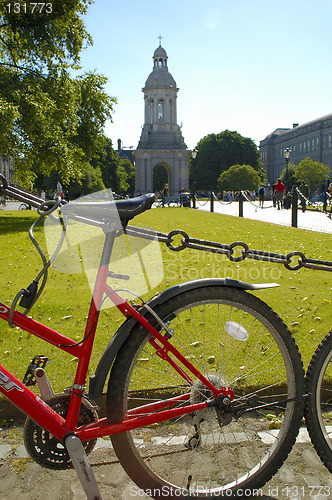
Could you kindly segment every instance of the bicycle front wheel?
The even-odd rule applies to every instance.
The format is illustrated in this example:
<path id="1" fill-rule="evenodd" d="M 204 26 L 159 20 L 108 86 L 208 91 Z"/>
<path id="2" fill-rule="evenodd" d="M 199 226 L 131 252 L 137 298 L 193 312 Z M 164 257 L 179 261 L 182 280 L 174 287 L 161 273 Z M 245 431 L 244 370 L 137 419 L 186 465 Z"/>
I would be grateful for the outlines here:
<path id="1" fill-rule="evenodd" d="M 156 310 L 172 333 L 170 341 L 188 360 L 218 388 L 231 386 L 235 396 L 227 412 L 219 412 L 213 407 L 111 437 L 114 448 L 123 467 L 137 485 L 155 499 L 170 498 L 212 498 L 228 496 L 248 496 L 272 477 L 286 458 L 296 438 L 303 413 L 301 399 L 304 389 L 304 373 L 299 351 L 288 329 L 279 317 L 261 300 L 237 288 L 217 286 L 208 286 L 183 293 L 167 301 Z M 108 422 L 113 423 L 128 419 L 133 408 L 136 416 L 145 414 L 144 406 L 152 402 L 170 400 L 169 406 L 174 407 L 174 397 L 179 408 L 210 399 L 213 394 L 198 380 L 186 381 L 165 361 L 158 356 L 149 341 L 151 335 L 140 325 L 134 328 L 115 360 L 109 379 L 107 409 Z M 151 323 L 156 324 L 154 318 L 149 317 Z M 299 397 L 298 401 L 287 401 Z"/>
<path id="2" fill-rule="evenodd" d="M 309 394 L 305 408 L 306 423 L 311 440 L 317 452 L 325 466 L 332 472 L 332 329 L 321 343 L 316 350 L 308 368 L 306 380 L 307 382 L 307 391 Z"/>

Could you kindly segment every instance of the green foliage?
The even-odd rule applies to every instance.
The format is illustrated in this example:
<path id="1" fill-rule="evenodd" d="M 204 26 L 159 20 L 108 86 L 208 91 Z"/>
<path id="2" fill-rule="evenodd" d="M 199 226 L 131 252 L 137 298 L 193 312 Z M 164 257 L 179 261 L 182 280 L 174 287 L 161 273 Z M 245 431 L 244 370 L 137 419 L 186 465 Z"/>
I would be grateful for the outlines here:
<path id="1" fill-rule="evenodd" d="M 84 169 L 80 182 L 70 183 L 68 190 L 70 199 L 74 199 L 91 193 L 100 191 L 106 189 L 102 179 L 102 173 L 99 167 L 95 168 L 91 165 L 87 164 Z"/>
<path id="2" fill-rule="evenodd" d="M 161 192 L 164 188 L 166 183 L 168 183 L 168 173 L 166 167 L 162 164 L 158 164 L 154 167 L 153 174 L 153 190 L 155 191 L 159 191 Z"/>
<path id="3" fill-rule="evenodd" d="M 236 164 L 240 165 L 244 164 L 252 166 L 259 174 L 262 181 L 265 175 L 260 160 L 260 155 L 257 147 L 253 141 L 249 138 L 245 138 L 236 132 L 226 130 L 218 134 L 209 134 L 199 141 L 196 148 L 198 151 L 195 159 L 191 158 L 189 163 L 190 173 L 190 183 L 196 182 L 196 189 L 206 190 L 217 189 L 218 179 L 221 173 Z"/>
<path id="4" fill-rule="evenodd" d="M 261 183 L 261 179 L 258 173 L 254 168 L 249 165 L 232 165 L 229 169 L 225 171 L 219 176 L 218 181 L 218 185 L 219 189 L 223 190 L 236 191 L 243 189 L 248 190 L 252 190 L 256 191 Z"/>
<path id="5" fill-rule="evenodd" d="M 36 172 L 36 178 L 33 186 L 38 190 L 44 189 L 53 193 L 58 181 L 60 181 L 65 191 L 68 191 L 70 199 L 74 199 L 87 194 L 109 188 L 119 194 L 133 194 L 135 189 L 135 166 L 127 159 L 121 159 L 117 153 L 113 148 L 111 140 L 101 134 L 96 141 L 96 148 L 94 152 L 94 156 L 90 163 L 84 163 L 81 168 L 79 181 L 68 181 L 54 169 L 47 176 Z"/>
<path id="6" fill-rule="evenodd" d="M 295 174 L 295 170 L 296 166 L 293 161 L 288 164 L 287 172 L 287 176 L 286 173 L 286 168 L 284 168 L 280 177 L 282 182 L 285 184 L 286 190 L 287 192 L 290 191 L 293 185 L 296 185 L 297 181 Z"/>
<path id="7" fill-rule="evenodd" d="M 126 174 L 126 178 L 125 181 L 128 186 L 129 186 L 126 191 L 121 191 L 129 195 L 134 195 L 135 187 L 135 166 L 127 159 L 122 159 L 122 165 L 124 169 Z"/>
<path id="8" fill-rule="evenodd" d="M 328 167 L 319 162 L 316 162 L 309 158 L 306 158 L 301 161 L 299 165 L 295 167 L 295 176 L 298 182 L 301 182 L 303 179 L 308 185 L 311 193 L 316 188 L 317 188 L 323 183 L 328 180 L 330 175 L 330 171 Z"/>
<path id="9" fill-rule="evenodd" d="M 99 146 L 91 163 L 95 168 L 98 167 L 101 171 L 103 183 L 107 188 L 111 188 L 115 193 L 122 194 L 131 194 L 134 192 L 135 184 L 135 168 L 128 159 L 121 159 L 117 152 L 113 149 L 112 140 L 104 136 L 101 142 L 100 140 Z"/>
<path id="10" fill-rule="evenodd" d="M 92 43 L 91 37 L 87 32 L 81 18 L 87 11 L 88 5 L 92 4 L 92 0 L 52 0 L 52 12 L 46 12 L 46 8 L 41 13 L 39 8 L 32 10 L 31 5 L 27 2 L 26 8 L 15 9 L 12 2 L 9 10 L 7 0 L 0 0 L 1 23 L 0 24 L 1 34 L 0 57 L 9 66 L 25 70 L 29 69 L 34 71 L 47 70 L 50 66 L 67 65 L 77 67 L 81 50 L 87 45 Z"/>
<path id="11" fill-rule="evenodd" d="M 82 49 L 93 42 L 85 29 L 82 17 L 86 12 L 91 0 L 53 0 L 51 13 L 33 11 L 29 10 L 30 3 L 26 3 L 27 13 L 22 7 L 19 13 L 8 12 L 8 2 L 0 0 L 0 153 L 14 158 L 17 180 L 26 185 L 33 181 L 37 172 L 48 175 L 52 170 L 57 171 L 65 183 L 72 179 L 79 179 L 83 168 L 88 163 L 96 148 L 106 119 L 111 118 L 115 99 L 107 95 L 104 89 L 106 78 L 95 73 L 89 73 L 74 77 L 70 71 L 79 69 L 79 56 Z"/>

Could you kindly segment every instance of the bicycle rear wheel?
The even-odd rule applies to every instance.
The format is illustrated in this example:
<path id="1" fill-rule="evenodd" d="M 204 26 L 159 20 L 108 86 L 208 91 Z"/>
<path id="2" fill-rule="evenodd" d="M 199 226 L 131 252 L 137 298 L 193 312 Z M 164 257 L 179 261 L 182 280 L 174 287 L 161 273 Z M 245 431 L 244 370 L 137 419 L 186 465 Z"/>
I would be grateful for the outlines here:
<path id="1" fill-rule="evenodd" d="M 315 352 L 309 365 L 306 378 L 307 386 L 307 391 L 310 395 L 306 402 L 305 411 L 306 423 L 311 440 L 320 458 L 329 471 L 332 472 L 332 329 L 318 347 Z"/>
<path id="2" fill-rule="evenodd" d="M 239 289 L 219 286 L 210 286 L 185 292 L 167 301 L 156 311 L 174 332 L 170 342 L 219 388 L 232 386 L 235 396 L 229 411 L 221 415 L 212 407 L 157 424 L 116 435 L 111 436 L 114 448 L 123 467 L 136 484 L 154 498 L 215 498 L 219 496 L 248 496 L 272 477 L 286 458 L 296 438 L 303 413 L 302 399 L 282 404 L 286 399 L 303 396 L 304 387 L 304 372 L 298 348 L 288 329 L 279 317 L 261 300 Z M 107 416 L 110 424 L 128 418 L 128 411 L 138 406 L 143 414 L 145 404 L 186 394 L 190 396 L 188 400 L 176 404 L 184 406 L 206 400 L 212 395 L 198 379 L 191 384 L 182 379 L 165 361 L 158 357 L 148 340 L 152 336 L 139 324 L 133 330 L 115 360 L 109 380 L 107 399 Z M 271 403 L 274 405 L 263 408 L 256 407 Z M 156 320 L 148 318 L 154 325 Z"/>

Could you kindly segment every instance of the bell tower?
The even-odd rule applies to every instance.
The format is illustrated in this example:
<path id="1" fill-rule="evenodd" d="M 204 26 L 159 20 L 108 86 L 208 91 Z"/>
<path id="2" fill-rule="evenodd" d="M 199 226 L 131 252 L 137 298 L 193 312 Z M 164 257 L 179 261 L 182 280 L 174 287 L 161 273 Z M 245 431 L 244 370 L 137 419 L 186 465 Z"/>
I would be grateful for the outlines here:
<path id="1" fill-rule="evenodd" d="M 161 165 L 166 169 L 166 177 L 168 181 L 168 194 L 174 196 L 178 194 L 182 187 L 188 188 L 188 159 L 190 152 L 187 148 L 180 128 L 177 124 L 177 94 L 179 90 L 173 77 L 168 70 L 168 57 L 166 51 L 161 45 L 161 36 L 160 43 L 153 55 L 153 69 L 148 77 L 142 90 L 144 94 L 144 124 L 142 128 L 141 136 L 135 154 L 136 176 L 136 193 L 154 192 L 154 168 Z"/>

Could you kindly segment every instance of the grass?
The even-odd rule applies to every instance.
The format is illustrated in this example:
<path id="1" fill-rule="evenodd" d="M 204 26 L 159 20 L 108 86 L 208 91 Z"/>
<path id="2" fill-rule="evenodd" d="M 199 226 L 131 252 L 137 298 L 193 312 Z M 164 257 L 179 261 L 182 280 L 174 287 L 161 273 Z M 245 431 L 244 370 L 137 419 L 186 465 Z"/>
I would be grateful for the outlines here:
<path id="1" fill-rule="evenodd" d="M 281 316 L 292 332 L 299 346 L 306 367 L 316 347 L 330 329 L 332 277 L 330 273 L 304 269 L 289 271 L 281 265 L 247 259 L 241 262 L 230 262 L 227 257 L 189 249 L 173 253 L 162 244 L 163 280 L 147 295 L 151 295 L 175 284 L 194 279 L 213 277 L 228 277 L 252 283 L 278 282 L 281 287 L 254 292 Z M 134 224 L 152 228 L 166 233 L 177 228 L 182 229 L 193 237 L 229 244 L 235 241 L 244 241 L 251 249 L 262 250 L 285 254 L 295 250 L 302 251 L 307 257 L 332 261 L 331 235 L 218 214 L 183 208 L 155 208 L 135 218 Z M 40 259 L 29 239 L 27 230 L 37 216 L 36 212 L 2 211 L 0 215 L 0 276 L 2 285 L 1 302 L 10 305 L 19 290 L 29 285 L 41 268 Z M 42 296 L 31 311 L 31 316 L 75 340 L 81 339 L 89 306 L 90 290 L 85 274 L 58 273 L 51 269 L 47 286 Z M 12 329 L 4 322 L 0 322 L 0 353 L 2 364 L 22 380 L 31 357 L 37 354 L 46 354 L 51 359 L 47 371 L 57 391 L 62 391 L 64 386 L 72 383 L 76 365 L 76 359 L 16 328 Z M 115 308 L 102 310 L 91 362 L 91 375 L 111 337 L 124 320 Z M 40 241 L 44 242 L 44 232 L 42 227 L 34 231 Z"/>

